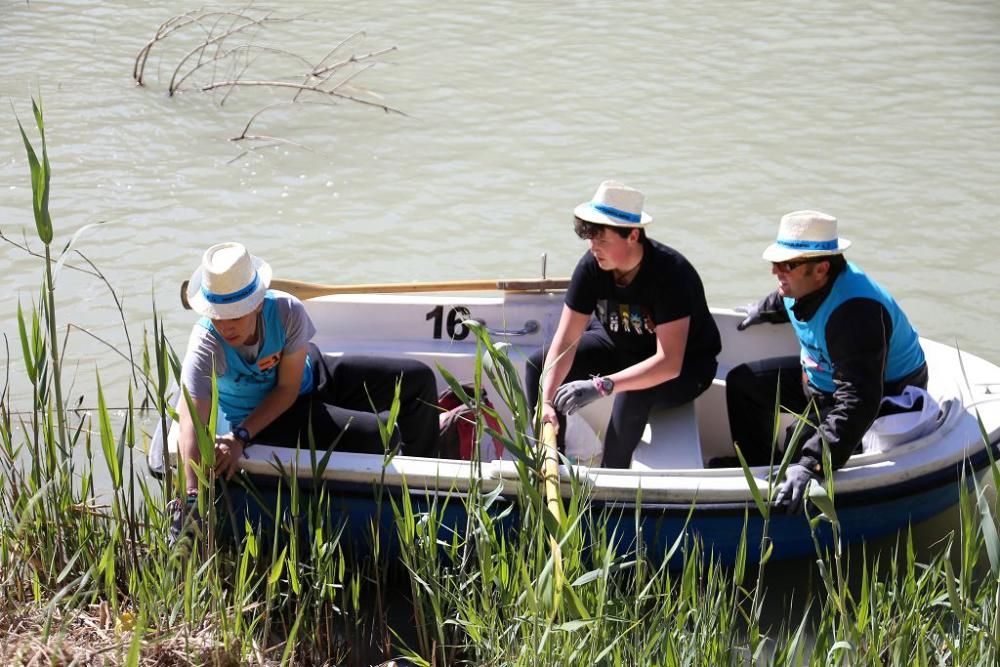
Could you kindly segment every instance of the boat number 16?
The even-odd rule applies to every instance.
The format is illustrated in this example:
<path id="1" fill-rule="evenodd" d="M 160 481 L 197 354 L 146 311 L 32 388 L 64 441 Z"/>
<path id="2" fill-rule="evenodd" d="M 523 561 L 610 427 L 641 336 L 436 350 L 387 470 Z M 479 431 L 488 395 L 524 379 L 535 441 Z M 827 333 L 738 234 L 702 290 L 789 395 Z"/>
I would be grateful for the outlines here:
<path id="1" fill-rule="evenodd" d="M 463 340 L 469 335 L 470 330 L 463 322 L 471 317 L 469 309 L 463 306 L 457 306 L 450 309 L 446 318 L 447 334 L 453 340 Z M 433 339 L 442 339 L 442 330 L 445 319 L 443 305 L 439 305 L 426 314 L 425 319 L 429 321 L 433 320 Z"/>

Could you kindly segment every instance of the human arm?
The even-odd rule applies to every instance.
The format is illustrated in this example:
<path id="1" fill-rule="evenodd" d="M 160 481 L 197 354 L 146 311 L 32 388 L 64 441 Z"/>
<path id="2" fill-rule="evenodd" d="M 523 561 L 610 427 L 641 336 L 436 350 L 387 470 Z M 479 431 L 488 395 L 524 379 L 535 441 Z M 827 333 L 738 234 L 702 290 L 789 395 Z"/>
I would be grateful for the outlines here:
<path id="1" fill-rule="evenodd" d="M 892 321 L 886 309 L 875 300 L 857 297 L 840 305 L 831 315 L 826 327 L 827 348 L 833 369 L 834 391 L 832 395 L 833 408 L 825 412 L 814 435 L 803 444 L 798 462 L 822 475 L 822 449 L 824 440 L 830 448 L 832 466 L 836 470 L 844 465 L 877 415 L 884 390 L 884 371 L 887 361 L 888 343 L 892 333 Z"/>
<path id="2" fill-rule="evenodd" d="M 688 331 L 690 324 L 690 316 L 656 326 L 656 350 L 653 355 L 638 363 L 605 377 L 613 382 L 611 392 L 606 392 L 602 378 L 570 382 L 558 388 L 553 402 L 556 409 L 566 414 L 571 414 L 600 397 L 623 391 L 645 389 L 679 377 L 683 363 Z"/>
<path id="3" fill-rule="evenodd" d="M 278 311 L 278 316 L 285 335 L 284 345 L 276 370 L 277 375 L 275 386 L 246 418 L 239 424 L 249 432 L 251 438 L 261 432 L 294 403 L 299 394 L 304 373 L 309 341 L 315 334 L 316 330 L 301 301 L 293 296 L 282 292 L 273 292 Z"/>
<path id="4" fill-rule="evenodd" d="M 277 381 L 274 387 L 240 425 L 246 431 L 251 439 L 288 409 L 298 399 L 308 348 L 303 347 L 294 352 L 284 354 L 277 366 Z M 217 473 L 230 478 L 238 468 L 246 444 L 231 432 L 216 437 Z"/>
<path id="5" fill-rule="evenodd" d="M 608 376 L 614 383 L 613 393 L 646 389 L 676 378 L 680 375 L 683 364 L 691 318 L 687 316 L 657 325 L 654 330 L 656 338 L 656 350 L 650 357 Z"/>
<path id="6" fill-rule="evenodd" d="M 275 386 L 265 397 L 261 402 L 240 425 L 247 429 L 251 438 L 257 434 L 269 425 L 295 402 L 298 397 L 304 371 L 307 351 L 304 347 L 295 352 L 283 354 L 277 368 L 277 381 Z"/>
<path id="7" fill-rule="evenodd" d="M 743 309 L 747 316 L 737 325 L 737 330 L 742 331 L 750 326 L 766 322 L 774 324 L 789 322 L 789 317 L 782 298 L 778 292 L 774 291 L 759 301 L 748 305 Z"/>
<path id="8" fill-rule="evenodd" d="M 277 368 L 277 381 L 275 386 L 241 425 L 253 437 L 292 405 L 297 397 L 304 370 L 306 347 L 301 347 L 298 351 L 284 354 Z M 182 375 L 201 424 L 207 424 L 212 406 L 209 390 L 212 372 L 218 374 L 220 369 L 211 361 L 220 357 L 213 353 L 212 338 L 202 339 L 192 335 L 192 342 L 185 357 Z M 179 437 L 179 450 L 186 467 L 186 483 L 188 492 L 197 492 L 198 482 L 191 465 L 201 460 L 194 420 L 186 401 L 182 398 L 178 406 L 180 432 Z M 228 479 L 237 471 L 246 444 L 231 432 L 215 437 L 215 473 Z"/>
<path id="9" fill-rule="evenodd" d="M 576 345 L 586 328 L 590 318 L 590 314 L 578 312 L 564 305 L 556 332 L 545 359 L 545 365 L 542 375 L 541 408 L 543 422 L 553 423 L 558 429 L 558 423 L 553 405 L 554 396 L 571 368 L 575 357 Z"/>

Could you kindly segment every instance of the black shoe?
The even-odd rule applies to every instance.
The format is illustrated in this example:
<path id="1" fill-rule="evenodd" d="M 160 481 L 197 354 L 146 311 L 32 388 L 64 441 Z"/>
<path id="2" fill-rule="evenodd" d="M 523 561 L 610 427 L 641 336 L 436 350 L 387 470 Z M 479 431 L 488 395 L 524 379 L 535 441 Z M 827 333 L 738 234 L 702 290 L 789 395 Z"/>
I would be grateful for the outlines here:
<path id="1" fill-rule="evenodd" d="M 198 509 L 198 494 L 189 494 L 183 499 L 178 498 L 170 501 L 166 507 L 171 520 L 168 532 L 168 546 L 173 547 L 186 536 L 196 539 L 200 538 L 203 533 L 203 522 Z"/>

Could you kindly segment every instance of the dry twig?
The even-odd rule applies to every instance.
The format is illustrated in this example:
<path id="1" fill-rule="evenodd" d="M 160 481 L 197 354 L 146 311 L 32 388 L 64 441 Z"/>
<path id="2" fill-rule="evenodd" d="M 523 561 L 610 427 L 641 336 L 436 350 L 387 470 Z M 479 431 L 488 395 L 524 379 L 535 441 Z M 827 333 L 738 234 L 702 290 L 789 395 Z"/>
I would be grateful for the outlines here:
<path id="1" fill-rule="evenodd" d="M 268 134 L 249 134 L 250 128 L 265 111 L 289 104 L 302 103 L 303 95 L 319 95 L 328 100 L 332 98 L 380 109 L 384 112 L 406 115 L 403 111 L 371 98 L 378 96 L 350 84 L 354 79 L 374 66 L 376 59 L 397 49 L 393 46 L 360 54 L 351 54 L 329 62 L 349 44 L 366 34 L 362 31 L 354 32 L 334 46 L 316 63 L 297 53 L 277 46 L 254 43 L 250 40 L 268 25 L 299 20 L 275 16 L 273 11 L 248 6 L 236 11 L 195 10 L 171 18 L 161 24 L 153 36 L 138 52 L 133 67 L 133 77 L 139 86 L 145 85 L 144 73 L 152 50 L 164 40 L 185 30 L 195 29 L 203 32 L 200 42 L 182 54 L 173 69 L 167 88 L 168 95 L 172 96 L 190 86 L 195 75 L 208 73 L 209 80 L 195 85 L 195 89 L 204 92 L 226 90 L 219 104 L 225 104 L 236 89 L 269 89 L 276 92 L 293 90 L 290 99 L 267 104 L 252 114 L 240 134 L 231 140 L 289 144 L 305 148 L 301 143 Z M 248 78 L 250 70 L 260 65 L 263 56 L 276 56 L 295 63 L 300 69 L 285 76 Z M 223 80 L 216 78 L 223 65 L 231 69 L 231 75 Z M 247 40 L 233 45 L 237 37 Z M 333 77 L 339 73 L 345 73 L 334 82 Z"/>

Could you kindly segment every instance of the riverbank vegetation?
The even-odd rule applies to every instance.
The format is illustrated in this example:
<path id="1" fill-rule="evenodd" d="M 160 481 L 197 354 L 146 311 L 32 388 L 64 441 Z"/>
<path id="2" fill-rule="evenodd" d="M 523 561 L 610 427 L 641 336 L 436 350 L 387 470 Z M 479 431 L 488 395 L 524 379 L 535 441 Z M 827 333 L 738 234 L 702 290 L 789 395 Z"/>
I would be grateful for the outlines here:
<path id="1" fill-rule="evenodd" d="M 52 279 L 54 230 L 48 211 L 49 170 L 41 108 L 34 109 L 42 156 L 24 133 L 31 171 L 36 229 L 42 246 L 42 291 L 37 302 L 19 304 L 16 314 L 23 362 L 9 366 L 0 400 L 0 663 L 15 665 L 346 665 L 380 663 L 500 665 L 997 664 L 1000 652 L 1000 556 L 992 502 L 975 481 L 962 501 L 960 524 L 930 553 L 916 551 L 908 534 L 887 554 L 854 556 L 817 545 L 813 586 L 768 608 L 767 573 L 777 567 L 773 553 L 757 568 L 750 555 L 767 551 L 766 544 L 744 544 L 736 563 L 722 566 L 694 540 L 674 544 L 672 564 L 638 544 L 618 546 L 616 529 L 593 508 L 585 489 L 574 481 L 575 494 L 554 519 L 538 489 L 540 455 L 527 433 L 525 398 L 504 350 L 479 331 L 482 355 L 478 378 L 487 377 L 520 420 L 502 438 L 518 460 L 520 494 L 512 504 L 474 487 L 464 496 L 440 496 L 423 508 L 410 495 L 375 494 L 383 520 L 357 525 L 330 516 L 337 500 L 321 492 L 306 494 L 293 477 L 275 489 L 276 511 L 256 525 L 243 519 L 233 499 L 252 490 L 239 478 L 227 485 L 204 475 L 211 494 L 202 494 L 203 533 L 168 547 L 166 503 L 179 489 L 177 477 L 151 478 L 145 468 L 145 450 L 158 417 L 143 417 L 143 408 L 160 415 L 179 366 L 156 317 L 143 339 L 128 409 L 112 416 L 98 380 L 95 410 L 80 414 L 63 405 L 56 290 Z M 13 406 L 11 383 L 28 388 L 30 406 Z M 838 527 L 832 507 L 814 519 Z M 98 470 L 106 471 L 107 489 L 94 482 Z"/>

